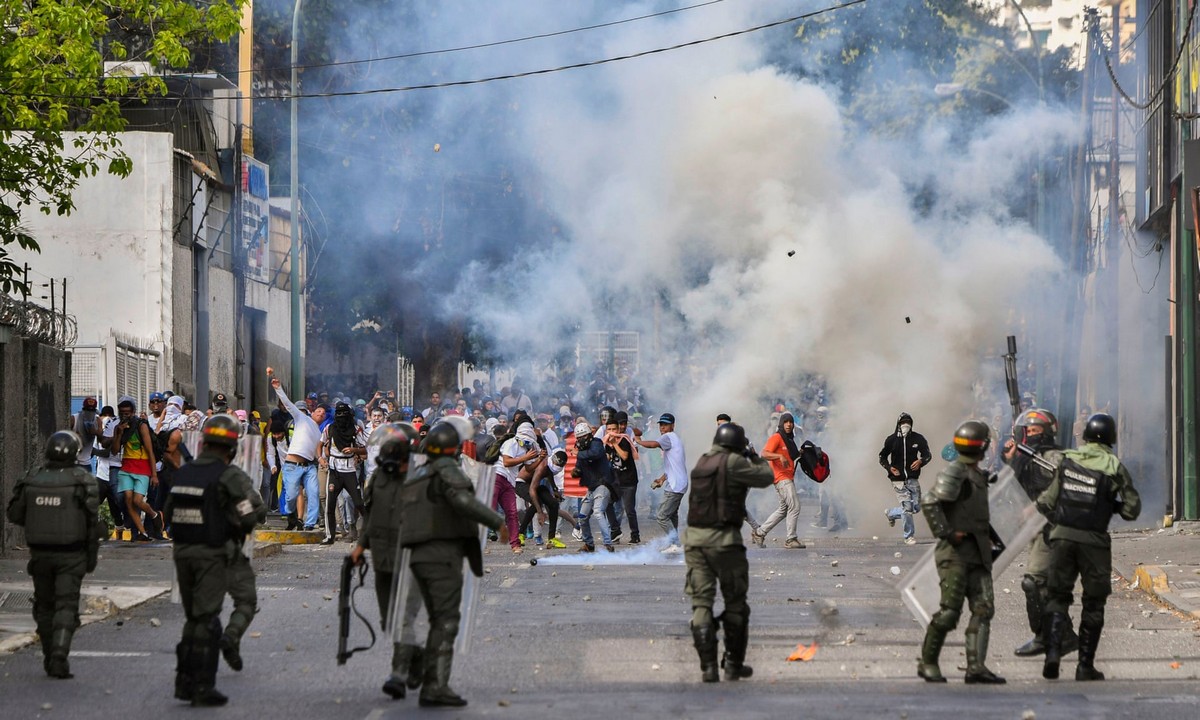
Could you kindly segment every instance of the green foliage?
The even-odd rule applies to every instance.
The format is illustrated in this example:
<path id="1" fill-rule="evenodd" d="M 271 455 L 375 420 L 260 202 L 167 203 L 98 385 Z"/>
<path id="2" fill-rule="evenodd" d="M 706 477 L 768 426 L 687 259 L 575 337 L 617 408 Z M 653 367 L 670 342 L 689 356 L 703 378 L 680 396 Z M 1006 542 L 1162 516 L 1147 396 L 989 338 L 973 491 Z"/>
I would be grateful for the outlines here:
<path id="1" fill-rule="evenodd" d="M 187 67 L 198 44 L 226 40 L 238 32 L 243 0 L 216 0 L 196 4 L 179 0 L 38 0 L 0 0 L 0 292 L 29 294 L 7 249 L 13 244 L 36 252 L 39 244 L 21 224 L 22 213 L 31 210 L 66 216 L 74 210 L 72 195 L 80 180 L 104 172 L 124 177 L 132 171 L 132 161 L 121 149 L 119 134 L 125 127 L 120 105 L 167 94 L 163 78 L 150 76 L 104 76 L 105 61 L 148 61 L 161 71 Z M 67 140 L 66 131 L 79 133 Z"/>
<path id="2" fill-rule="evenodd" d="M 799 25 L 795 41 L 781 51 L 780 63 L 799 74 L 836 87 L 852 122 L 885 134 L 904 136 L 925 122 L 967 110 L 974 114 L 997 114 L 1042 100 L 1055 105 L 1078 90 L 1078 73 L 1070 66 L 1070 53 L 1066 48 L 1050 53 L 1029 47 L 1024 27 L 1014 32 L 996 23 L 996 7 L 986 7 L 977 0 L 896 0 L 823 16 Z M 963 92 L 939 97 L 933 89 L 943 83 L 963 85 Z"/>

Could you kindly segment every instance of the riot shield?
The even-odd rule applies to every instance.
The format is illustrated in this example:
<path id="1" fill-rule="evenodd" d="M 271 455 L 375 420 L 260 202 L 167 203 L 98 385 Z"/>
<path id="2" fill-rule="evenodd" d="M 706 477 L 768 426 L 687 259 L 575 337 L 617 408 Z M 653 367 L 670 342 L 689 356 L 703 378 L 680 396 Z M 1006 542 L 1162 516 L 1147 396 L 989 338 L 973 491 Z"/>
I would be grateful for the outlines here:
<path id="1" fill-rule="evenodd" d="M 1004 549 L 993 561 L 992 576 L 997 579 L 1046 524 L 1046 519 L 1038 511 L 1018 482 L 1014 473 L 1008 465 L 1003 466 L 997 482 L 990 486 L 988 492 L 990 520 L 994 540 Z M 928 625 L 932 616 L 940 607 L 940 585 L 935 557 L 935 548 L 931 548 L 902 579 L 899 587 L 904 603 L 923 627 Z"/>
<path id="2" fill-rule="evenodd" d="M 237 452 L 231 464 L 240 468 L 256 481 L 261 478 L 263 463 L 262 456 L 264 436 L 255 434 L 244 434 L 239 438 Z M 182 430 L 183 443 L 193 457 L 198 456 L 202 436 L 200 430 Z"/>
<path id="3" fill-rule="evenodd" d="M 462 601 L 460 607 L 460 627 L 456 642 L 455 652 L 462 654 L 469 651 L 474 620 L 482 583 L 482 579 L 474 575 L 470 568 L 468 560 L 464 560 Z M 462 456 L 460 459 L 463 472 L 474 481 L 477 499 L 488 507 L 494 507 L 494 498 L 495 478 L 490 465 Z M 480 525 L 478 535 L 481 551 L 486 545 L 487 527 Z"/>
<path id="4" fill-rule="evenodd" d="M 391 599 L 387 621 L 387 629 L 393 644 L 417 645 L 424 646 L 428 631 L 428 617 L 425 611 L 419 587 L 410 567 L 411 550 L 397 547 L 395 568 L 393 574 Z"/>

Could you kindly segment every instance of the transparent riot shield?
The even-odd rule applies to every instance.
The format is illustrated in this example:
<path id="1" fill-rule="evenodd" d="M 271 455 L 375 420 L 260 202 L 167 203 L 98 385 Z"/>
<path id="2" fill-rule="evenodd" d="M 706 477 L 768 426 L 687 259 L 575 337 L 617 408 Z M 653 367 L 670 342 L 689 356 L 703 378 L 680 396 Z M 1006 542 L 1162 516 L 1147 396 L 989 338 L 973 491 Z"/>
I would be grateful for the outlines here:
<path id="1" fill-rule="evenodd" d="M 460 612 L 460 627 L 456 642 L 455 651 L 459 654 L 469 652 L 474 621 L 483 579 L 474 575 L 470 568 L 468 560 L 464 560 L 463 575 L 464 579 Z M 461 461 L 463 472 L 473 480 L 477 499 L 488 507 L 493 507 L 495 482 L 491 466 L 462 456 Z M 478 541 L 481 551 L 485 547 L 487 530 L 485 526 L 479 525 Z"/>
<path id="2" fill-rule="evenodd" d="M 391 600 L 387 622 L 387 628 L 393 644 L 417 645 L 424 646 L 429 628 L 428 619 L 418 585 L 410 567 L 411 549 L 401 549 L 397 544 L 395 569 L 393 575 Z"/>
<path id="3" fill-rule="evenodd" d="M 258 487 L 258 482 L 262 475 L 264 436 L 256 434 L 245 434 L 239 438 L 237 452 L 231 464 L 240 468 L 252 478 L 254 487 Z M 201 430 L 184 430 L 182 433 L 183 443 L 194 458 L 199 455 L 202 437 Z"/>
<path id="4" fill-rule="evenodd" d="M 993 562 L 992 576 L 997 579 L 1046 524 L 1046 519 L 1038 511 L 1018 482 L 1011 468 L 1005 464 L 999 474 L 998 481 L 989 487 L 988 495 L 991 527 L 994 532 L 993 543 L 998 540 L 1003 549 Z M 904 603 L 923 627 L 927 626 L 940 604 L 940 586 L 935 557 L 935 549 L 931 548 L 902 579 L 899 586 Z"/>

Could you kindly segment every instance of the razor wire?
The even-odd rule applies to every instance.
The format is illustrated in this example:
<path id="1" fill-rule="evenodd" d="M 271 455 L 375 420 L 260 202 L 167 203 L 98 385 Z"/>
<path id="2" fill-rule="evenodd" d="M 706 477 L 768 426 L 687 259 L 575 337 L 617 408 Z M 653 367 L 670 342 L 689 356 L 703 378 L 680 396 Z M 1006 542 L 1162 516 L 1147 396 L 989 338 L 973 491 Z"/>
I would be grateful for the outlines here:
<path id="1" fill-rule="evenodd" d="M 60 348 L 67 348 L 74 345 L 78 338 L 78 327 L 74 316 L 61 312 L 57 312 L 30 302 L 15 299 L 5 294 L 0 294 L 0 325 L 11 325 L 17 335 L 39 341 Z"/>

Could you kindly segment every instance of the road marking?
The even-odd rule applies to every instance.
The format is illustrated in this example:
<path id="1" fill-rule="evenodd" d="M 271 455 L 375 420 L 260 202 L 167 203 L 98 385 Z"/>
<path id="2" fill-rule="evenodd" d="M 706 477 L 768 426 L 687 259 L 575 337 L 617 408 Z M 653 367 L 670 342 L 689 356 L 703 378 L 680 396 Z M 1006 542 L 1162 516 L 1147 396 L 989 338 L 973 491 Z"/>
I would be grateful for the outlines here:
<path id="1" fill-rule="evenodd" d="M 385 713 L 384 710 L 377 708 L 367 715 L 363 720 L 377 720 L 383 717 Z"/>
<path id="2" fill-rule="evenodd" d="M 153 654 L 149 652 L 133 652 L 85 651 L 75 650 L 70 653 L 71 657 L 113 658 L 134 657 L 149 657 Z"/>
<path id="3" fill-rule="evenodd" d="M 516 584 L 517 580 L 516 578 L 510 578 L 512 577 L 504 579 L 499 586 L 501 588 L 511 588 Z"/>

